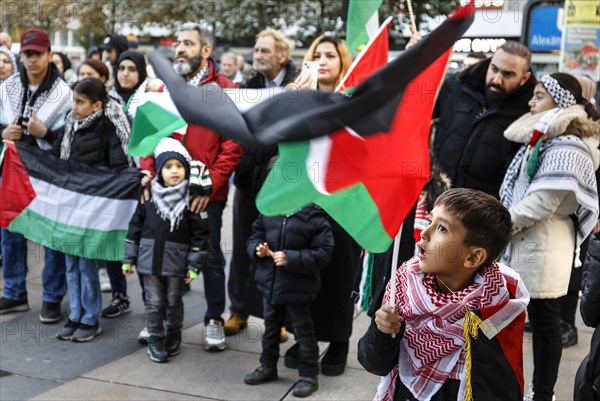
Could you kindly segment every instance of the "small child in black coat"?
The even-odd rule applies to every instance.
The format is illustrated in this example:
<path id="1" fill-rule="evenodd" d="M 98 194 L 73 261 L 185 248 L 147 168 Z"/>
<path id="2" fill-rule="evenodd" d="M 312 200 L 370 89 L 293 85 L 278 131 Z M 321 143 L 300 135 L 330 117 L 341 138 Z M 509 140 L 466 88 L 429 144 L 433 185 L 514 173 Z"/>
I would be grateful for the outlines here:
<path id="1" fill-rule="evenodd" d="M 123 270 L 126 275 L 132 274 L 135 264 L 142 278 L 145 294 L 145 310 L 146 326 L 150 335 L 147 353 L 153 362 L 167 362 L 169 357 L 177 355 L 180 350 L 183 315 L 183 285 L 198 277 L 201 266 L 207 254 L 208 240 L 208 218 L 206 213 L 195 214 L 189 210 L 189 178 L 191 158 L 182 143 L 172 138 L 163 138 L 157 146 L 155 152 L 155 164 L 158 175 L 151 181 L 152 193 L 151 201 L 139 205 L 130 223 L 125 243 L 125 252 Z M 166 336 L 164 325 L 166 318 Z"/>
<path id="2" fill-rule="evenodd" d="M 260 215 L 253 225 L 253 233 L 247 243 L 248 254 L 257 258 L 255 282 L 263 295 L 265 331 L 262 338 L 262 353 L 260 359 L 261 366 L 244 378 L 245 383 L 251 385 L 260 384 L 278 379 L 277 366 L 279 355 L 280 329 L 284 324 L 284 316 L 288 316 L 295 330 L 295 338 L 299 345 L 299 379 L 292 392 L 294 396 L 303 397 L 308 396 L 318 389 L 318 345 L 310 313 L 310 304 L 316 297 L 320 288 L 320 276 L 319 271 L 329 263 L 334 245 L 332 230 L 324 212 L 315 205 L 310 205 L 290 215 L 269 217 Z"/>

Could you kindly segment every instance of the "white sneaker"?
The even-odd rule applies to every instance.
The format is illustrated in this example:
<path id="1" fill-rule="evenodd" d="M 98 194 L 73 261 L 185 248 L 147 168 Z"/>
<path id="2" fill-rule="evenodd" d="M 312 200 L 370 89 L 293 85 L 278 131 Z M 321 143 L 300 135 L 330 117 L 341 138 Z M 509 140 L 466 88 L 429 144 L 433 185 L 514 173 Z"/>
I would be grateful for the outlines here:
<path id="1" fill-rule="evenodd" d="M 205 350 L 210 351 L 221 351 L 225 349 L 225 335 L 222 321 L 211 319 L 205 327 L 204 340 L 204 346 Z"/>
<path id="2" fill-rule="evenodd" d="M 140 332 L 137 339 L 139 343 L 146 345 L 148 345 L 149 337 L 150 339 L 150 334 L 147 329 L 147 327 L 144 327 Z"/>
<path id="3" fill-rule="evenodd" d="M 534 397 L 533 385 L 530 382 L 527 394 L 524 397 L 523 401 L 533 401 Z M 553 394 L 552 401 L 554 401 L 556 400 L 556 396 L 554 395 Z"/>
<path id="4" fill-rule="evenodd" d="M 105 268 L 100 268 L 99 271 L 99 275 L 100 287 L 102 292 L 111 292 L 112 289 L 111 286 L 109 277 Z"/>

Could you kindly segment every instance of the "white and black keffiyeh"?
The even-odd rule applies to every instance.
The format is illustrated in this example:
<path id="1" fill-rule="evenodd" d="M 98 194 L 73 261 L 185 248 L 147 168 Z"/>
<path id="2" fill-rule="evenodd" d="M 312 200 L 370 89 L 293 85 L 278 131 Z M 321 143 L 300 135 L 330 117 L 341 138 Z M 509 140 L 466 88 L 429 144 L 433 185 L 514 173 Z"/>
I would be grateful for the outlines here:
<path id="1" fill-rule="evenodd" d="M 25 87 L 19 74 L 15 74 L 5 80 L 1 85 L 0 92 L 2 95 L 0 111 L 0 123 L 6 125 L 11 124 L 15 117 L 19 115 L 25 119 L 29 119 L 34 112 L 49 130 L 56 130 L 60 128 L 64 125 L 66 116 L 72 104 L 72 93 L 70 88 L 63 79 L 58 78 L 53 81 L 49 88 L 38 93 L 39 89 L 35 92 Z M 41 149 L 46 150 L 51 149 L 51 144 L 45 140 L 40 138 L 36 138 L 36 142 Z M 23 134 L 28 136 L 27 125 L 23 125 Z"/>
<path id="2" fill-rule="evenodd" d="M 116 100 L 109 98 L 104 108 L 104 114 L 115 127 L 116 129 L 116 134 L 121 144 L 123 151 L 127 158 L 130 166 L 134 166 L 133 158 L 128 153 L 128 145 L 130 137 L 130 124 L 128 119 L 120 104 Z"/>
<path id="3" fill-rule="evenodd" d="M 73 112 L 68 113 L 65 123 L 65 132 L 61 144 L 61 150 L 60 155 L 61 159 L 70 159 L 71 147 L 75 132 L 80 129 L 84 129 L 89 127 L 99 118 L 104 114 L 115 127 L 115 132 L 121 144 L 121 146 L 130 166 L 134 166 L 134 161 L 128 154 L 128 145 L 130 133 L 129 123 L 125 114 L 122 109 L 120 104 L 114 99 L 109 99 L 104 108 L 90 115 L 82 120 L 76 121 Z"/>
<path id="4" fill-rule="evenodd" d="M 87 128 L 93 124 L 97 120 L 102 116 L 102 109 L 91 114 L 87 117 L 81 120 L 76 120 L 74 115 L 71 111 L 67 116 L 65 126 L 65 131 L 61 142 L 60 157 L 62 159 L 68 160 L 70 158 L 73 140 L 77 130 Z"/>
<path id="5" fill-rule="evenodd" d="M 179 185 L 165 187 L 158 182 L 158 175 L 151 181 L 152 195 L 151 200 L 156 207 L 160 217 L 164 220 L 170 220 L 170 232 L 177 228 L 184 214 L 185 209 L 189 204 L 189 184 L 187 179 L 183 180 Z"/>
<path id="6" fill-rule="evenodd" d="M 545 75 L 541 77 L 540 81 L 551 96 L 554 101 L 559 107 L 564 109 L 577 104 L 577 102 L 573 94 L 569 91 L 565 89 L 560 86 L 557 80 L 549 75 Z"/>
<path id="7" fill-rule="evenodd" d="M 199 86 L 202 80 L 208 75 L 209 69 L 209 63 L 207 62 L 205 66 L 193 77 L 187 82 L 189 85 L 194 86 Z"/>
<path id="8" fill-rule="evenodd" d="M 598 205 L 598 194 L 593 160 L 588 147 L 581 139 L 573 135 L 563 135 L 541 142 L 537 171 L 531 179 L 526 170 L 527 166 L 528 144 L 523 145 L 515 156 L 508 169 L 500 190 L 501 202 L 508 208 L 517 204 L 532 192 L 543 190 L 554 190 L 571 191 L 575 196 L 579 205 L 575 213 L 576 219 L 576 244 L 578 248 L 585 238 L 591 231 L 597 220 L 599 212 Z"/>

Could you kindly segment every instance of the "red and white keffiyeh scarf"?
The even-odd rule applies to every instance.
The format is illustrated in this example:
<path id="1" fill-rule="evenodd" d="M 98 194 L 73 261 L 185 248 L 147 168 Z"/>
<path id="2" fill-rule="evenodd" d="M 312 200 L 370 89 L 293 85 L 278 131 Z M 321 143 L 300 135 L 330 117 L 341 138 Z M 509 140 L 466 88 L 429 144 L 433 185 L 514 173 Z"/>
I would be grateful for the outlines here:
<path id="1" fill-rule="evenodd" d="M 436 288 L 436 280 L 434 275 L 423 273 L 419 266 L 419 259 L 415 257 L 404 263 L 397 271 L 396 292 L 396 307 L 405 320 L 406 326 L 400 349 L 398 365 L 386 376 L 381 379 L 374 401 L 393 401 L 397 376 L 418 400 L 427 401 L 436 394 L 447 379 L 460 379 L 459 401 L 463 399 L 465 371 L 465 344 L 463 324 L 466 311 L 465 306 L 472 311 L 481 310 L 491 306 L 504 305 L 481 324 L 480 328 L 487 338 L 492 338 L 524 311 L 528 302 L 528 294 L 517 273 L 495 262 L 479 271 L 475 276 L 473 284 L 461 291 L 454 293 L 440 293 Z M 390 303 L 390 288 L 388 284 L 383 303 Z M 514 299 L 510 298 L 509 287 L 515 295 Z"/>

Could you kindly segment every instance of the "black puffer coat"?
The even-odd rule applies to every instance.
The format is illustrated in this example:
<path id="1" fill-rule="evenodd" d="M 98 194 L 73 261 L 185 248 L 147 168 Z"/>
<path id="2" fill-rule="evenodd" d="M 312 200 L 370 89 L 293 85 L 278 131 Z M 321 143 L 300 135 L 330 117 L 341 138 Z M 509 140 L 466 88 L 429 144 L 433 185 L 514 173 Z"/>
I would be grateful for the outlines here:
<path id="1" fill-rule="evenodd" d="M 106 116 L 102 115 L 88 127 L 78 130 L 74 133 L 69 160 L 79 162 L 94 167 L 108 167 L 115 170 L 119 170 L 128 167 L 128 160 L 124 152 L 120 141 L 116 134 L 116 128 Z M 64 133 L 64 131 L 59 134 L 59 139 L 53 143 L 52 153 L 58 157 L 60 156 L 60 152 L 61 144 Z"/>
<path id="2" fill-rule="evenodd" d="M 507 168 L 520 145 L 509 141 L 502 135 L 506 128 L 519 117 L 529 111 L 528 102 L 531 99 L 536 80 L 532 77 L 517 91 L 500 105 L 489 105 L 485 96 L 485 83 L 486 73 L 491 60 L 487 59 L 456 75 L 448 77 L 443 84 L 432 116 L 439 119 L 436 129 L 433 145 L 433 152 L 442 169 L 450 178 L 453 187 L 477 189 L 497 197 Z"/>
<path id="3" fill-rule="evenodd" d="M 247 243 L 248 254 L 252 256 L 257 262 L 255 280 L 260 292 L 267 298 L 271 304 L 295 304 L 308 303 L 314 300 L 320 288 L 320 270 L 329 263 L 333 249 L 334 243 L 331 227 L 327 220 L 324 212 L 316 206 L 308 206 L 289 216 L 278 216 L 268 217 L 260 214 L 253 225 L 253 233 Z M 283 267 L 276 267 L 272 257 L 256 258 L 256 247 L 263 242 L 268 242 L 269 247 L 273 252 L 284 251 L 287 259 L 287 265 Z"/>
<path id="4" fill-rule="evenodd" d="M 206 258 L 208 246 L 208 218 L 206 213 L 196 214 L 185 208 L 184 215 L 176 229 L 170 232 L 170 221 L 161 218 L 153 202 L 149 201 L 139 205 L 129 224 L 128 233 L 125 240 L 125 249 L 123 262 L 136 265 L 138 273 L 159 276 L 185 276 L 187 270 L 199 271 Z"/>
<path id="5" fill-rule="evenodd" d="M 587 257 L 583 266 L 582 293 L 580 308 L 583 319 L 586 325 L 595 328 L 592 338 L 589 354 L 585 357 L 576 374 L 574 388 L 574 401 L 596 401 L 600 400 L 600 290 L 600 233 L 594 233 L 590 237 Z"/>

